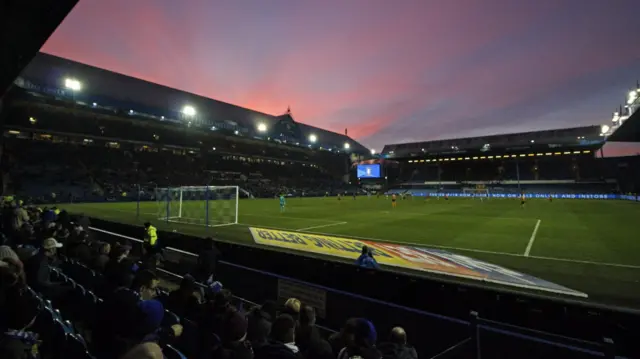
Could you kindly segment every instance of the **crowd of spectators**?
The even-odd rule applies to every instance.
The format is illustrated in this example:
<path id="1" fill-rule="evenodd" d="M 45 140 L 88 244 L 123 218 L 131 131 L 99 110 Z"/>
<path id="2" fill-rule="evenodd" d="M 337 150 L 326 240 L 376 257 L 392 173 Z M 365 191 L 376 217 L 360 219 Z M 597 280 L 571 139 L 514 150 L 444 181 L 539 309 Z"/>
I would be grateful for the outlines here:
<path id="1" fill-rule="evenodd" d="M 283 193 L 295 196 L 314 196 L 348 190 L 339 174 L 329 172 L 326 168 L 312 162 L 292 161 L 282 153 L 272 153 L 282 157 L 262 158 L 238 152 L 231 154 L 218 150 L 206 153 L 183 150 L 158 150 L 144 146 L 122 143 L 116 148 L 103 144 L 55 143 L 51 141 L 35 141 L 31 139 L 11 139 L 6 146 L 4 162 L 10 169 L 6 171 L 8 188 L 14 193 L 48 200 L 54 192 L 58 202 L 81 201 L 128 200 L 153 200 L 155 189 L 176 186 L 238 186 L 243 189 L 240 196 L 257 198 L 272 197 Z"/>
<path id="2" fill-rule="evenodd" d="M 215 279 L 215 264 L 220 253 L 209 238 L 191 275 L 186 275 L 173 291 L 165 291 L 172 283 L 161 281 L 159 269 L 162 265 L 161 253 L 141 258 L 132 258 L 132 244 L 126 240 L 114 243 L 105 243 L 93 239 L 89 230 L 89 220 L 84 217 L 74 217 L 55 207 L 43 208 L 22 205 L 13 198 L 5 198 L 1 214 L 0 285 L 0 357 L 4 359 L 44 358 L 179 358 L 249 358 L 266 359 L 297 358 L 301 359 L 348 358 L 418 358 L 415 350 L 407 344 L 406 335 L 402 328 L 395 328 L 379 345 L 375 326 L 364 318 L 350 318 L 340 331 L 330 336 L 316 325 L 316 308 L 293 297 L 281 304 L 267 299 L 261 306 L 246 307 Z M 51 335 L 50 328 L 42 324 L 50 308 L 60 308 L 54 312 L 66 326 L 67 334 L 81 343 L 85 356 L 78 356 L 78 350 L 68 354 L 69 346 L 58 343 L 67 339 Z M 90 312 L 79 315 L 77 292 L 81 281 L 94 290 L 90 295 L 100 298 Z M 91 273 L 90 279 L 75 278 L 78 266 Z M 42 303 L 51 303 L 49 309 Z"/>

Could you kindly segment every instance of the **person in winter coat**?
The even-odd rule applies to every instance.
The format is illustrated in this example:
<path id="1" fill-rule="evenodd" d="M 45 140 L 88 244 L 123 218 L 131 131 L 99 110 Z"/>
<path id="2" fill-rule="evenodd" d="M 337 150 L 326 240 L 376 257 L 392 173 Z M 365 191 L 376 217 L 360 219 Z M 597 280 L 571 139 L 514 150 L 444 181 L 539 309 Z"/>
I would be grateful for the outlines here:
<path id="1" fill-rule="evenodd" d="M 374 269 L 379 269 L 379 266 L 377 262 L 373 256 L 372 251 L 369 247 L 363 245 L 361 254 L 359 257 L 356 261 L 356 265 L 360 267 Z"/>
<path id="2" fill-rule="evenodd" d="M 394 327 L 389 336 L 389 340 L 378 345 L 378 349 L 382 354 L 384 359 L 419 359 L 415 348 L 407 344 L 407 336 L 405 330 L 400 327 Z"/>

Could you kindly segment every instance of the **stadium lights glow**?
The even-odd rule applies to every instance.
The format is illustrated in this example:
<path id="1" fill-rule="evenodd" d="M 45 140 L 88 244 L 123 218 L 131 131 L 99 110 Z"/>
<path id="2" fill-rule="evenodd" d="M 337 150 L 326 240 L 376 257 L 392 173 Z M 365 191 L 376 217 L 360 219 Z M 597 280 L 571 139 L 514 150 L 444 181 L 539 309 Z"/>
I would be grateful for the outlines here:
<path id="1" fill-rule="evenodd" d="M 163 121 L 165 117 L 163 116 L 161 116 L 161 118 Z"/>
<path id="2" fill-rule="evenodd" d="M 345 149 L 349 149 L 350 148 L 350 144 L 349 143 L 345 143 L 344 146 Z"/>
<path id="3" fill-rule="evenodd" d="M 183 107 L 182 112 L 184 115 L 189 116 L 194 116 L 196 115 L 196 111 L 194 107 L 187 105 Z"/>
<path id="4" fill-rule="evenodd" d="M 98 103 L 94 102 L 92 104 L 94 107 L 98 105 L 96 104 Z"/>
<path id="5" fill-rule="evenodd" d="M 70 78 L 66 78 L 64 82 L 65 87 L 74 91 L 80 91 L 82 87 L 82 84 L 77 80 Z"/>
<path id="6" fill-rule="evenodd" d="M 629 92 L 628 99 L 627 103 L 630 104 L 634 102 L 637 98 L 638 96 L 638 92 L 637 90 L 633 90 Z"/>
<path id="7" fill-rule="evenodd" d="M 259 123 L 257 126 L 257 130 L 260 132 L 265 132 L 267 131 L 267 127 L 266 124 L 262 123 Z"/>
<path id="8" fill-rule="evenodd" d="M 133 114 L 134 111 L 133 110 L 129 110 L 129 114 Z"/>
<path id="9" fill-rule="evenodd" d="M 315 134 L 311 134 L 309 137 L 309 142 L 314 143 L 317 141 L 317 138 Z"/>

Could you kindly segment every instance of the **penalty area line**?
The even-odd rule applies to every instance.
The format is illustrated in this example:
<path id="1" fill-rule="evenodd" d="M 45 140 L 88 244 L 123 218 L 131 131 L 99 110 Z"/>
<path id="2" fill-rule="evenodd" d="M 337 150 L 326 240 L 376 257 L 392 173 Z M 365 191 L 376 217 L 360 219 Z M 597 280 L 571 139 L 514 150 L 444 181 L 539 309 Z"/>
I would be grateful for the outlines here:
<path id="1" fill-rule="evenodd" d="M 527 246 L 525 250 L 524 255 L 525 257 L 529 257 L 529 255 L 536 237 L 541 221 L 542 220 L 538 219 L 535 226 Z"/>
<path id="2" fill-rule="evenodd" d="M 321 225 L 306 227 L 298 229 L 295 229 L 295 231 L 307 231 L 311 229 L 323 228 L 325 227 L 341 225 L 347 224 L 347 222 L 334 222 L 336 223 L 324 224 L 326 225 Z"/>

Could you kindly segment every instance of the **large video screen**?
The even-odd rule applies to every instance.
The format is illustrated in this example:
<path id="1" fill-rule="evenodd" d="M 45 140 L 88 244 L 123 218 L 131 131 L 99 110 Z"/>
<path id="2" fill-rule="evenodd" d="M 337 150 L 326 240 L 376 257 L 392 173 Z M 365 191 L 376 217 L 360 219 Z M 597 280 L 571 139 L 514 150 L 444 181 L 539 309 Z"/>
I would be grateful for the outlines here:
<path id="1" fill-rule="evenodd" d="M 380 178 L 380 164 L 368 164 L 366 165 L 358 165 L 357 168 L 357 177 L 360 178 Z"/>

